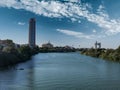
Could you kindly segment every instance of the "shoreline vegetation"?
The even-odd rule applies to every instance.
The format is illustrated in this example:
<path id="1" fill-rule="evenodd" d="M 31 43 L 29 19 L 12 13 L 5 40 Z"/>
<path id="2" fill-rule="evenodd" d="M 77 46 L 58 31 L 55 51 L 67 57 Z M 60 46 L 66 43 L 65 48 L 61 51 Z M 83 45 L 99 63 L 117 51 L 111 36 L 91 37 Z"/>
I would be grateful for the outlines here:
<path id="1" fill-rule="evenodd" d="M 83 49 L 81 52 L 81 54 L 93 57 L 100 58 L 106 60 L 118 62 L 120 62 L 120 46 L 116 49 L 103 49 L 105 48 L 97 49 L 92 48 L 88 49 Z"/>
<path id="2" fill-rule="evenodd" d="M 48 45 L 49 46 L 39 47 L 37 46 L 33 48 L 30 48 L 28 44 L 22 45 L 15 44 L 12 40 L 6 39 L 8 40 L 0 40 L 0 68 L 8 68 L 13 66 L 19 63 L 24 62 L 30 60 L 33 55 L 40 53 L 60 52 L 75 52 L 76 50 L 75 48 L 67 46 L 63 47 L 51 47 Z"/>
<path id="3" fill-rule="evenodd" d="M 13 66 L 19 63 L 24 62 L 28 60 L 30 60 L 31 57 L 36 54 L 39 53 L 39 47 L 37 46 L 34 48 L 30 48 L 29 45 L 20 45 L 16 46 L 15 42 L 14 44 L 12 40 L 4 40 L 4 44 L 1 44 L 0 49 L 0 68 L 5 68 Z"/>
<path id="4" fill-rule="evenodd" d="M 102 48 L 100 49 L 88 48 L 84 49 L 86 48 L 80 48 L 82 49 L 76 48 L 78 49 L 69 46 L 59 47 L 53 47 L 50 43 L 46 44 L 43 45 L 43 47 L 39 47 L 37 46 L 33 48 L 29 47 L 29 45 L 27 44 L 23 45 L 19 45 L 15 44 L 12 40 L 8 40 L 9 39 L 5 40 L 1 40 L 0 43 L 0 68 L 12 67 L 13 66 L 19 63 L 24 62 L 30 60 L 33 55 L 40 53 L 48 53 L 57 52 L 55 53 L 59 52 L 63 52 L 63 53 L 80 51 L 80 53 L 85 55 L 103 59 L 113 61 L 119 61 L 120 63 L 120 46 L 116 49 L 106 49 Z"/>
<path id="5" fill-rule="evenodd" d="M 44 47 L 40 47 L 39 50 L 40 53 L 50 53 L 57 52 L 55 53 L 59 52 L 63 53 L 61 52 L 65 53 L 70 52 L 75 52 L 77 50 L 74 48 L 67 47 L 69 48 L 63 47 L 56 47 L 50 48 Z"/>

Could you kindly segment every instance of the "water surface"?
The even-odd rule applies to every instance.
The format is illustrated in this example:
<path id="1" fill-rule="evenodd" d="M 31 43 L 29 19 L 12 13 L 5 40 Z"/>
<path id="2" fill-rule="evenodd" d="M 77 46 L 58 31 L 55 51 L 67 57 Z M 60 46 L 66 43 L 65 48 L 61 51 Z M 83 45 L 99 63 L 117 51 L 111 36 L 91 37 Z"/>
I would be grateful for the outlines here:
<path id="1" fill-rule="evenodd" d="M 120 90 L 120 64 L 99 59 L 81 55 L 78 53 L 41 53 L 37 55 L 36 55 L 29 61 L 25 63 L 19 64 L 20 65 L 16 66 L 16 69 L 23 68 L 25 69 L 23 70 L 17 70 L 13 69 L 2 71 L 0 71 L 0 90 Z"/>

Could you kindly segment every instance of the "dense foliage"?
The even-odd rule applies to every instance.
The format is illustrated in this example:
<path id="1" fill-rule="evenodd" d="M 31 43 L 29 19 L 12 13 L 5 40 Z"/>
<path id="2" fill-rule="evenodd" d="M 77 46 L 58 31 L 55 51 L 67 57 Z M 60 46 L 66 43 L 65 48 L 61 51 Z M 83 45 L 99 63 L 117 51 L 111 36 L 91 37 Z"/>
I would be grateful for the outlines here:
<path id="1" fill-rule="evenodd" d="M 71 48 L 59 47 L 55 47 L 49 48 L 45 47 L 41 47 L 40 50 L 40 52 L 44 53 L 49 52 L 75 52 L 77 50 L 75 48 Z"/>
<path id="2" fill-rule="evenodd" d="M 37 45 L 35 48 L 31 48 L 27 45 L 22 45 L 18 47 L 16 47 L 14 43 L 12 43 L 14 42 L 9 40 L 7 41 L 8 45 L 6 46 L 1 48 L 0 53 L 0 67 L 12 66 L 20 62 L 22 62 L 26 61 L 30 59 L 32 55 L 37 54 L 39 52 L 39 48 Z"/>
<path id="3" fill-rule="evenodd" d="M 96 57 L 108 60 L 116 61 L 120 61 L 120 46 L 116 49 L 92 49 L 94 48 L 89 49 L 85 49 L 81 51 L 81 54 L 84 54 L 89 56 Z"/>

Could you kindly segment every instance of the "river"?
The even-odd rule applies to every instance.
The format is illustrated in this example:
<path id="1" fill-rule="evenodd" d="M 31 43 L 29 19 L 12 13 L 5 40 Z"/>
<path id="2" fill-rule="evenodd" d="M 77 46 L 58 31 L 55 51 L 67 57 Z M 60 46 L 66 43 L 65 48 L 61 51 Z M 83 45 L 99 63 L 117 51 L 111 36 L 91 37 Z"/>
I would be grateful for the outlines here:
<path id="1" fill-rule="evenodd" d="M 22 63 L 16 66 L 16 69 L 11 68 L 12 69 L 1 71 L 0 72 L 0 90 L 120 90 L 120 64 L 118 63 L 107 61 L 87 56 L 81 55 L 78 53 L 40 53 L 34 56 L 33 56 L 32 60 L 28 61 L 29 62 Z M 21 69 L 19 68 L 24 68 L 24 70 L 17 70 L 17 69 Z"/>

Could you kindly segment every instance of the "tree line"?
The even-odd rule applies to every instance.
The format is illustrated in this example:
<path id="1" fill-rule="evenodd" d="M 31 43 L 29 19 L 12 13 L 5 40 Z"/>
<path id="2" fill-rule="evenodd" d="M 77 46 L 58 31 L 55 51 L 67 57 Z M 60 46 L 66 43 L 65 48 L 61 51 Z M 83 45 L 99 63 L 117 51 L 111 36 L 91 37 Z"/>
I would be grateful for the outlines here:
<path id="1" fill-rule="evenodd" d="M 82 54 L 90 56 L 104 59 L 114 61 L 120 61 L 120 46 L 116 49 L 103 49 L 105 48 L 99 49 L 93 49 L 95 48 L 86 49 L 82 50 L 81 53 Z"/>
<path id="2" fill-rule="evenodd" d="M 5 43 L 6 46 L 1 46 L 0 49 L 0 67 L 7 67 L 12 66 L 18 63 L 26 61 L 30 59 L 32 55 L 37 54 L 39 51 L 39 47 L 37 46 L 33 48 L 30 48 L 29 45 L 20 45 L 16 46 L 16 44 L 11 40 L 6 40 Z"/>

